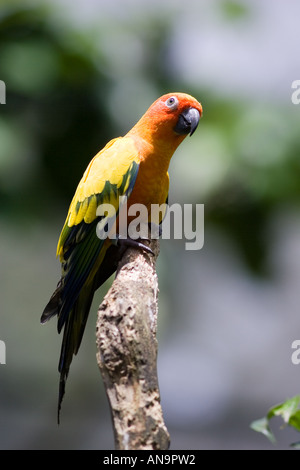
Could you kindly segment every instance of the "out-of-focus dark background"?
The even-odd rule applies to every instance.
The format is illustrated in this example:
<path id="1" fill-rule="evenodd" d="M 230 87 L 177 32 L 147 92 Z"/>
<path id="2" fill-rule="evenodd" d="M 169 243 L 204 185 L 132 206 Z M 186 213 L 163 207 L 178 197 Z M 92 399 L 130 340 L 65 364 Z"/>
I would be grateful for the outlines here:
<path id="1" fill-rule="evenodd" d="M 166 423 L 170 432 L 172 449 L 274 449 L 266 439 L 249 428 L 251 421 L 264 415 L 268 408 L 300 392 L 300 367 L 291 363 L 291 343 L 300 337 L 300 107 L 291 103 L 292 81 L 300 79 L 299 28 L 300 5 L 297 0 L 274 2 L 270 0 L 189 0 L 142 1 L 134 0 L 59 0 L 28 2 L 1 1 L 0 9 L 0 79 L 6 83 L 6 104 L 0 105 L 0 339 L 6 343 L 6 365 L 0 365 L 0 449 L 113 449 L 113 437 L 108 405 L 95 357 L 95 328 L 97 308 L 108 285 L 96 295 L 81 349 L 72 364 L 59 428 L 56 423 L 58 376 L 57 367 L 61 338 L 56 331 L 56 321 L 40 326 L 39 318 L 59 278 L 60 266 L 55 257 L 56 244 L 70 202 L 78 182 L 90 159 L 111 138 L 126 133 L 154 100 L 163 93 L 180 90 L 192 94 L 203 104 L 204 116 L 194 137 L 185 140 L 172 159 L 170 170 L 170 203 L 205 203 L 205 244 L 201 251 L 186 251 L 184 240 L 162 241 L 158 269 L 160 289 L 158 370 L 162 403 Z M 275 419 L 275 432 L 279 440 L 277 448 L 285 448 L 298 437 L 295 432 L 280 429 Z"/>

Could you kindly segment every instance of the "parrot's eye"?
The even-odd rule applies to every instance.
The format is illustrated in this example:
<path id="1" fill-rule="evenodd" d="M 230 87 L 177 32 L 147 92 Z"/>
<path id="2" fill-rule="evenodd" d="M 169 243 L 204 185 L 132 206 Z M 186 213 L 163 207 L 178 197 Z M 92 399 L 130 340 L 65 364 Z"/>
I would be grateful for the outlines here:
<path id="1" fill-rule="evenodd" d="M 165 101 L 166 106 L 170 109 L 172 110 L 176 110 L 178 106 L 179 103 L 177 97 L 175 96 L 173 96 L 169 98 Z"/>

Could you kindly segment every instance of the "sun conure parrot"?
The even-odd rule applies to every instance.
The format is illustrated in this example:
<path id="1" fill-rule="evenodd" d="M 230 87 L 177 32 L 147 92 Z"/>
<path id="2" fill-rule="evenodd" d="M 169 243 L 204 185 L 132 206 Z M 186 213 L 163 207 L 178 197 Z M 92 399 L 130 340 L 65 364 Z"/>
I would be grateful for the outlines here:
<path id="1" fill-rule="evenodd" d="M 192 96 L 182 93 L 169 93 L 156 100 L 136 124 L 125 136 L 111 140 L 90 162 L 78 186 L 72 201 L 58 242 L 57 251 L 62 267 L 62 275 L 57 287 L 43 313 L 41 319 L 42 324 L 56 314 L 58 317 L 58 332 L 64 329 L 59 365 L 60 378 L 58 408 L 58 422 L 61 403 L 64 395 L 65 385 L 73 355 L 77 353 L 81 342 L 94 293 L 115 271 L 126 246 L 126 240 L 99 239 L 95 229 L 101 217 L 97 215 L 97 207 L 105 203 L 113 204 L 118 215 L 119 196 L 127 196 L 127 208 L 136 203 L 145 205 L 150 210 L 151 204 L 164 204 L 168 198 L 169 182 L 168 169 L 171 157 L 178 146 L 188 134 L 192 135 L 198 125 L 202 112 L 202 105 Z M 143 249 L 148 248 L 140 242 L 127 240 L 131 244 Z"/>

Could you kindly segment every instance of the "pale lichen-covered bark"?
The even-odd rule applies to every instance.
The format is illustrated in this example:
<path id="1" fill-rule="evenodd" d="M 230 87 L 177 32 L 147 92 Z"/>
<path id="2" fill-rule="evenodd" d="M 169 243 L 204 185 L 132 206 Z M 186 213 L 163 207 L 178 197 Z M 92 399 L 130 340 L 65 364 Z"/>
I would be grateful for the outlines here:
<path id="1" fill-rule="evenodd" d="M 169 435 L 163 419 L 162 413 L 157 375 L 157 344 L 156 333 L 157 329 L 158 295 L 158 283 L 155 265 L 159 250 L 159 240 L 152 240 L 149 245 L 154 252 L 154 256 L 144 251 L 130 248 L 125 253 L 119 265 L 117 275 L 110 289 L 99 308 L 97 323 L 97 360 L 104 382 L 111 409 L 115 439 L 115 449 L 129 450 L 154 449 L 169 449 Z"/>

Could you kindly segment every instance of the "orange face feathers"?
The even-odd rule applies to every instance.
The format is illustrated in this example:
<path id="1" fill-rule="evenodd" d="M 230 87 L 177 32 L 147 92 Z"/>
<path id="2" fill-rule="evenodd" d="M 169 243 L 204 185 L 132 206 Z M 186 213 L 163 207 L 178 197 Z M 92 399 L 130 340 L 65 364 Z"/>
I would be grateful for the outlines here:
<path id="1" fill-rule="evenodd" d="M 196 128 L 202 115 L 202 105 L 194 98 L 188 94 L 180 93 L 168 93 L 155 101 L 129 133 L 131 135 L 136 135 L 150 142 L 165 140 L 163 141 L 176 144 L 176 148 L 188 134 L 192 134 Z"/>

